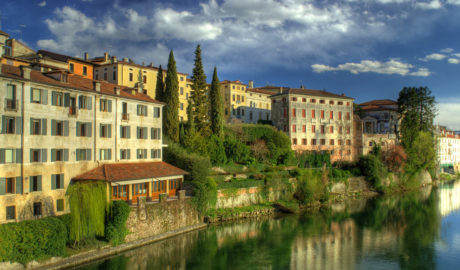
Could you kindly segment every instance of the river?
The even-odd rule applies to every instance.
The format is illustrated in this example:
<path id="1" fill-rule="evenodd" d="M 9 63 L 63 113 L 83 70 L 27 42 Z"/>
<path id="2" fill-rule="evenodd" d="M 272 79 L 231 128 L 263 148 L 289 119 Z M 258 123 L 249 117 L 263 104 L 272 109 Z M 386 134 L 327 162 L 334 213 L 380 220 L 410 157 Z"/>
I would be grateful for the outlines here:
<path id="1" fill-rule="evenodd" d="M 229 224 L 210 226 L 206 229 L 181 235 L 146 246 L 131 250 L 121 255 L 78 268 L 79 269 L 253 269 L 458 269 L 460 261 L 460 181 L 440 186 L 398 196 L 383 196 L 366 201 L 362 200 L 348 203 L 335 205 L 328 209 L 302 215 L 293 215 L 242 221 Z"/>

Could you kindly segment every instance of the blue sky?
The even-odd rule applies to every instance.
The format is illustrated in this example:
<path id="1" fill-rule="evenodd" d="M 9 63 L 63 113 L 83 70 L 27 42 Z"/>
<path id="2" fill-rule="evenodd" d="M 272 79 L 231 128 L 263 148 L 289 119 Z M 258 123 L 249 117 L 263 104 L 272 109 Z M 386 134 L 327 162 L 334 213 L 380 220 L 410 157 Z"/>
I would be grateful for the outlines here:
<path id="1" fill-rule="evenodd" d="M 286 0 L 211 0 L 199 1 L 111 0 L 9 0 L 0 6 L 2 30 L 23 41 L 34 49 L 45 49 L 80 57 L 87 51 L 92 56 L 100 56 L 106 51 L 119 57 L 129 57 L 139 63 L 150 63 L 166 65 L 169 50 L 173 48 L 179 72 L 192 73 L 194 47 L 201 43 L 206 74 L 210 79 L 213 66 L 217 66 L 220 79 L 254 81 L 255 86 L 274 85 L 298 87 L 302 84 L 311 89 L 324 89 L 354 97 L 358 103 L 374 99 L 397 99 L 398 93 L 404 86 L 428 86 L 437 98 L 439 113 L 436 122 L 460 130 L 460 26 L 460 0 L 344 0 L 340 1 Z"/>

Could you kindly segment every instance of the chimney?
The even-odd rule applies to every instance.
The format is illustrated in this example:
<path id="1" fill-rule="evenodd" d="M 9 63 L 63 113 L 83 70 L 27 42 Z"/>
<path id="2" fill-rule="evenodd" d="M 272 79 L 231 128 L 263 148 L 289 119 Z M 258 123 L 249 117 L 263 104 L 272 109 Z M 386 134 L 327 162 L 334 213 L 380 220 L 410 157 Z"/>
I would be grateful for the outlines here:
<path id="1" fill-rule="evenodd" d="M 119 95 L 120 95 L 121 88 L 119 86 L 115 86 L 114 89 L 114 94 Z"/>
<path id="2" fill-rule="evenodd" d="M 106 52 L 104 52 L 104 58 L 106 62 L 109 60 L 109 54 Z"/>
<path id="3" fill-rule="evenodd" d="M 21 76 L 22 78 L 26 79 L 30 79 L 31 70 L 32 70 L 30 66 L 20 66 Z"/>
<path id="4" fill-rule="evenodd" d="M 300 86 L 300 89 L 305 89 L 304 85 L 302 83 Z"/>
<path id="5" fill-rule="evenodd" d="M 253 80 L 249 80 L 248 84 L 248 88 L 254 88 L 254 85 Z"/>
<path id="6" fill-rule="evenodd" d="M 117 57 L 116 56 L 112 56 L 111 59 L 111 63 L 117 63 Z"/>
<path id="7" fill-rule="evenodd" d="M 101 92 L 101 83 L 98 81 L 93 81 L 94 90 L 98 92 Z"/>
<path id="8" fill-rule="evenodd" d="M 85 52 L 84 55 L 84 60 L 89 60 L 89 56 L 88 52 Z"/>

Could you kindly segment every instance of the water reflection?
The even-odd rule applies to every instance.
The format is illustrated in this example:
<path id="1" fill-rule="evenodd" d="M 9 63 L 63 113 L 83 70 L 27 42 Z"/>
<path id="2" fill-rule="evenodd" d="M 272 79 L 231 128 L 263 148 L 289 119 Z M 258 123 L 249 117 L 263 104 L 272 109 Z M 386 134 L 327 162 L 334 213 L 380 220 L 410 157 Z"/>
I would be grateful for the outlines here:
<path id="1" fill-rule="evenodd" d="M 460 181 L 432 190 L 428 189 L 419 192 L 389 197 L 382 197 L 365 202 L 354 202 L 341 205 L 335 205 L 328 210 L 303 215 L 261 219 L 210 227 L 204 230 L 192 232 L 164 241 L 133 250 L 117 257 L 85 267 L 84 269 L 307 269 L 446 269 L 452 265 L 459 265 L 460 259 L 450 253 L 456 243 L 451 237 L 457 238 L 457 231 L 460 231 L 460 215 L 457 211 L 460 207 Z M 446 227 L 444 223 L 450 219 L 456 220 Z M 440 235 L 449 241 L 441 242 Z"/>

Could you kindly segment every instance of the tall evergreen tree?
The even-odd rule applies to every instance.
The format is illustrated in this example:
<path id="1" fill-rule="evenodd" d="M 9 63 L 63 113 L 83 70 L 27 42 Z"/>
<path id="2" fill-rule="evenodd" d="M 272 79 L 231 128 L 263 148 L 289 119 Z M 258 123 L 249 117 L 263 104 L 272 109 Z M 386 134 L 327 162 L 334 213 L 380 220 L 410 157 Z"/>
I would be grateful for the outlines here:
<path id="1" fill-rule="evenodd" d="M 209 96 L 210 94 L 210 107 L 211 129 L 212 133 L 221 138 L 223 137 L 223 125 L 224 121 L 223 116 L 223 103 L 220 90 L 220 83 L 217 74 L 217 70 L 214 66 L 213 76 Z"/>
<path id="2" fill-rule="evenodd" d="M 193 73 L 191 78 L 192 82 L 191 89 L 192 87 L 191 95 L 191 99 L 193 103 L 194 107 L 194 117 L 193 119 L 196 124 L 196 128 L 200 131 L 203 136 L 208 136 L 210 132 L 209 113 L 207 90 L 206 76 L 203 69 L 201 54 L 201 50 L 200 45 L 197 45 L 195 52 L 195 59 Z"/>
<path id="3" fill-rule="evenodd" d="M 164 91 L 163 100 L 166 104 L 164 111 L 164 118 L 163 116 L 164 123 L 163 127 L 165 136 L 175 142 L 179 142 L 179 86 L 176 68 L 176 63 L 174 57 L 173 51 L 171 50 L 169 57 Z"/>
<path id="4" fill-rule="evenodd" d="M 160 64 L 157 76 L 157 79 L 155 93 L 155 99 L 159 101 L 164 101 L 163 99 L 164 89 L 163 72 L 162 67 Z"/>

